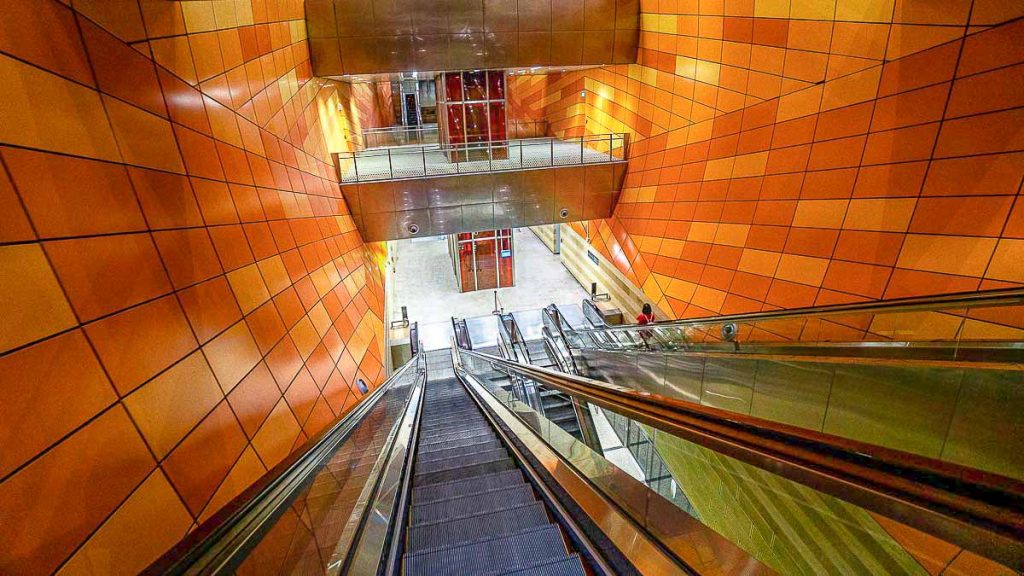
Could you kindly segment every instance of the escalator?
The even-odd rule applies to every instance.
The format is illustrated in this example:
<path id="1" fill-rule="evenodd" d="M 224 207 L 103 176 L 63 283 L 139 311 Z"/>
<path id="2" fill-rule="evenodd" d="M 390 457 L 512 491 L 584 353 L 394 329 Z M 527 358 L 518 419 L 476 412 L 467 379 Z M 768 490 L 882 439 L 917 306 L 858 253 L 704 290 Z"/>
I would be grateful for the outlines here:
<path id="1" fill-rule="evenodd" d="M 1018 478 L 960 462 L 951 451 L 928 456 L 912 451 L 920 434 L 889 445 L 802 427 L 681 397 L 678 373 L 665 370 L 708 355 L 694 350 L 611 350 L 572 346 L 575 328 L 554 308 L 543 315 L 542 347 L 531 348 L 514 324 L 497 349 L 474 349 L 464 325 L 455 320 L 453 349 L 420 354 L 367 397 L 322 438 L 317 438 L 196 531 L 148 570 L 154 574 L 815 574 L 1012 575 L 1024 568 L 1024 484 Z M 574 435 L 538 398 L 545 389 L 570 400 L 584 428 Z M 712 363 L 756 383 L 758 403 L 771 387 L 757 388 L 761 365 L 750 374 L 734 367 L 761 358 L 718 352 Z M 969 419 L 974 433 L 1013 445 L 1020 429 Z M 1021 386 L 994 388 L 1004 418 L 1017 419 Z M 988 367 L 964 364 L 954 404 L 976 395 L 971 374 Z M 715 369 L 703 363 L 700 374 L 682 371 L 716 392 Z M 933 403 L 888 420 L 913 419 L 936 409 Z M 883 371 L 875 373 L 893 390 L 908 384 Z M 625 358 L 610 371 L 600 358 L 611 353 Z M 861 411 L 863 428 L 878 425 Z M 819 355 L 814 360 L 849 364 Z M 937 396 L 940 385 L 926 389 Z"/>
<path id="2" fill-rule="evenodd" d="M 409 519 L 403 557 L 403 573 L 411 575 L 464 574 L 491 574 L 584 575 L 584 569 L 578 554 L 570 552 L 559 526 L 551 521 L 548 512 L 490 424 L 455 376 L 449 350 L 428 353 L 428 378 L 416 452 Z"/>

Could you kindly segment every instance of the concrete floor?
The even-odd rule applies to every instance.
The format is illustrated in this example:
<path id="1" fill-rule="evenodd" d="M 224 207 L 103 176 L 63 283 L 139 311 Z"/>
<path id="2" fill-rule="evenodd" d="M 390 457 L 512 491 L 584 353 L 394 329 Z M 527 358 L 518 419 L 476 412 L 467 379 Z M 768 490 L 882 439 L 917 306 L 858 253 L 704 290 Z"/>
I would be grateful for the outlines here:
<path id="1" fill-rule="evenodd" d="M 547 138 L 510 141 L 508 145 L 508 158 L 504 160 L 453 162 L 438 148 L 407 146 L 376 148 L 357 152 L 353 160 L 342 160 L 350 165 L 341 178 L 343 183 L 446 175 L 462 173 L 473 173 L 543 167 L 610 162 L 618 159 L 607 152 L 600 152 L 589 147 L 582 147 L 580 141 L 565 141 Z M 621 156 L 622 140 L 616 140 L 614 154 Z M 597 136 L 594 141 L 588 140 L 587 145 L 599 148 L 600 141 Z M 606 140 L 604 147 L 609 146 Z"/>
<path id="2" fill-rule="evenodd" d="M 476 318 L 471 329 L 475 346 L 487 345 L 497 334 L 497 325 L 491 313 L 495 308 L 494 290 L 460 293 L 447 248 L 445 236 L 420 239 L 395 241 L 393 251 L 395 271 L 387 281 L 393 282 L 393 319 L 399 319 L 401 306 L 407 307 L 410 320 L 418 323 L 421 338 L 427 351 L 449 347 L 452 334 L 451 318 Z M 497 289 L 500 304 L 506 312 L 514 312 L 526 337 L 536 330 L 539 338 L 540 310 L 552 303 L 567 307 L 578 306 L 588 294 L 567 271 L 556 256 L 528 229 L 522 228 L 515 231 L 515 287 Z"/>

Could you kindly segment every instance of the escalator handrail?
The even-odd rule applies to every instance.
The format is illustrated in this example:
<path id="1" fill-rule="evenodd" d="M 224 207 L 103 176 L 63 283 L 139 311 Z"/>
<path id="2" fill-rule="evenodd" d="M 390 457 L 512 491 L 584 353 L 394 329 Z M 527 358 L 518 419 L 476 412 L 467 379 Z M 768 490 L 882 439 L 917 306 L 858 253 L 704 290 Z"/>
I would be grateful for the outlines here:
<path id="1" fill-rule="evenodd" d="M 360 422 L 410 368 L 418 364 L 420 356 L 416 354 L 334 425 L 316 435 L 257 480 L 144 570 L 142 574 L 211 574 L 223 569 L 234 559 L 257 544 L 259 531 L 280 507 L 266 508 L 267 502 L 282 501 L 287 502 L 291 494 L 303 485 L 308 475 L 317 471 L 320 463 L 339 447 Z"/>
<path id="2" fill-rule="evenodd" d="M 516 320 L 512 313 L 504 313 L 499 316 L 499 331 L 503 337 L 507 338 L 506 344 L 510 349 L 516 359 L 532 364 L 532 359 Z"/>
<path id="3" fill-rule="evenodd" d="M 955 308 L 986 306 L 1004 306 L 1024 304 L 1024 289 L 1013 288 L 1007 289 L 917 297 L 900 298 L 887 300 L 818 306 L 727 315 L 711 316 L 699 318 L 658 321 L 648 326 L 666 327 L 692 327 L 696 326 L 769 320 L 780 320 L 857 313 L 883 312 L 888 313 L 936 310 Z M 635 330 L 639 328 L 634 324 L 624 324 L 617 326 L 610 326 L 587 328 L 579 328 L 572 331 L 580 333 Z"/>
<path id="4" fill-rule="evenodd" d="M 592 403 L 732 457 L 916 527 L 1013 567 L 1024 563 L 1024 483 L 998 475 L 895 450 L 716 409 L 520 363 L 477 352 L 465 353 L 565 393 L 574 399 Z"/>
<path id="5" fill-rule="evenodd" d="M 469 336 L 467 324 L 465 319 L 458 319 L 452 317 L 453 332 L 455 336 L 455 342 L 459 349 L 472 350 L 472 341 Z"/>

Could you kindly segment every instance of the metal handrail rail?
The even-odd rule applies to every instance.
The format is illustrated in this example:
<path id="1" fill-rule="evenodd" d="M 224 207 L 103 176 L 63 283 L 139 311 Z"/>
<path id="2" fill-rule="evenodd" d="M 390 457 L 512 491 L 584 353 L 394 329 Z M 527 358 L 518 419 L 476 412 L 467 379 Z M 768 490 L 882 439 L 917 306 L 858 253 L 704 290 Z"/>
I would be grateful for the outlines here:
<path id="1" fill-rule="evenodd" d="M 213 574 L 228 569 L 240 556 L 253 548 L 282 508 L 326 458 L 347 439 L 356 426 L 412 366 L 418 366 L 422 356 L 416 355 L 408 361 L 336 424 L 307 441 L 303 448 L 295 451 L 198 527 L 144 570 L 142 574 Z"/>
<path id="2" fill-rule="evenodd" d="M 511 139 L 442 145 L 438 144 L 370 149 L 335 153 L 342 183 L 353 183 L 441 176 L 477 174 L 587 164 L 625 163 L 629 133 L 607 133 L 562 139 L 551 137 Z M 572 145 L 580 145 L 579 157 L 556 158 L 555 153 L 555 141 Z M 539 164 L 532 164 L 533 159 L 523 157 L 523 148 L 546 146 L 549 150 L 546 157 L 541 157 Z M 387 157 L 387 168 L 367 173 L 366 166 L 360 167 L 360 160 L 364 160 Z M 410 162 L 408 170 L 403 169 L 395 170 L 394 157 L 413 156 L 420 162 Z M 427 163 L 427 153 L 444 155 L 453 160 L 441 164 Z M 513 153 L 506 158 L 495 158 L 495 150 L 508 152 L 515 148 L 519 149 L 518 160 Z M 469 153 L 487 152 L 487 159 L 470 159 Z M 591 143 L 607 146 L 607 150 L 597 150 L 586 146 Z M 346 171 L 349 165 L 352 172 Z"/>
<path id="3" fill-rule="evenodd" d="M 517 357 L 521 351 L 523 357 L 527 363 L 532 364 L 533 360 L 528 348 L 524 337 L 519 327 L 515 316 L 511 313 L 504 313 L 499 318 L 501 323 L 509 322 L 503 326 L 508 330 L 508 333 L 513 349 L 515 349 L 518 344 Z"/>
<path id="4" fill-rule="evenodd" d="M 902 298 L 889 300 L 818 306 L 687 319 L 660 321 L 643 326 L 647 328 L 656 327 L 661 328 L 686 327 L 769 320 L 777 320 L 810 317 L 829 316 L 856 313 L 884 312 L 889 313 L 933 310 L 964 307 L 989 306 L 1004 306 L 1024 304 L 1024 289 L 1014 288 L 987 291 Z M 576 329 L 572 332 L 585 333 L 628 331 L 640 329 L 639 325 L 631 324 L 623 325 Z"/>
<path id="5" fill-rule="evenodd" d="M 1003 476 L 908 453 L 643 392 L 639 392 L 603 382 L 510 361 L 479 352 L 463 351 L 463 353 L 563 392 L 574 399 L 591 403 L 758 467 L 936 535 L 958 545 L 1013 567 L 1024 563 L 1024 483 Z"/>

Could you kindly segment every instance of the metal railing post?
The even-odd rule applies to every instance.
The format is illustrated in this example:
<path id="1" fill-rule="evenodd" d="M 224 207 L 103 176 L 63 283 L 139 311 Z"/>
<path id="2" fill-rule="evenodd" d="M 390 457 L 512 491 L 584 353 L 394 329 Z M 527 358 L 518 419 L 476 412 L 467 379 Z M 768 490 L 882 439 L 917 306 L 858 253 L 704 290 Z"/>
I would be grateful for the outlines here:
<path id="1" fill-rule="evenodd" d="M 550 146 L 550 166 L 554 167 L 554 153 L 553 144 L 554 140 L 553 138 L 549 140 Z"/>
<path id="2" fill-rule="evenodd" d="M 585 163 L 584 158 L 584 144 L 585 136 L 583 136 L 580 140 L 580 163 L 583 164 Z"/>
<path id="3" fill-rule="evenodd" d="M 394 169 L 392 161 L 392 157 L 391 150 L 389 147 L 388 151 L 388 155 L 389 171 L 392 179 L 395 178 Z"/>
<path id="4" fill-rule="evenodd" d="M 526 167 L 524 165 L 523 154 L 523 140 L 521 137 L 519 140 L 519 144 L 518 144 L 520 152 L 519 157 L 520 155 L 520 162 L 519 166 L 521 170 L 522 169 Z"/>
<path id="5" fill-rule="evenodd" d="M 609 161 L 610 163 L 613 159 L 613 139 L 614 135 L 613 133 L 609 133 L 609 152 L 608 150 L 609 157 Z"/>
<path id="6" fill-rule="evenodd" d="M 423 168 L 423 174 L 425 178 L 427 175 L 426 154 L 426 150 L 425 147 L 421 146 L 420 149 L 421 156 Z"/>
<path id="7" fill-rule="evenodd" d="M 355 181 L 358 182 L 359 180 L 359 173 L 358 168 L 357 155 L 356 153 L 352 153 L 353 166 L 354 168 L 356 178 Z"/>

